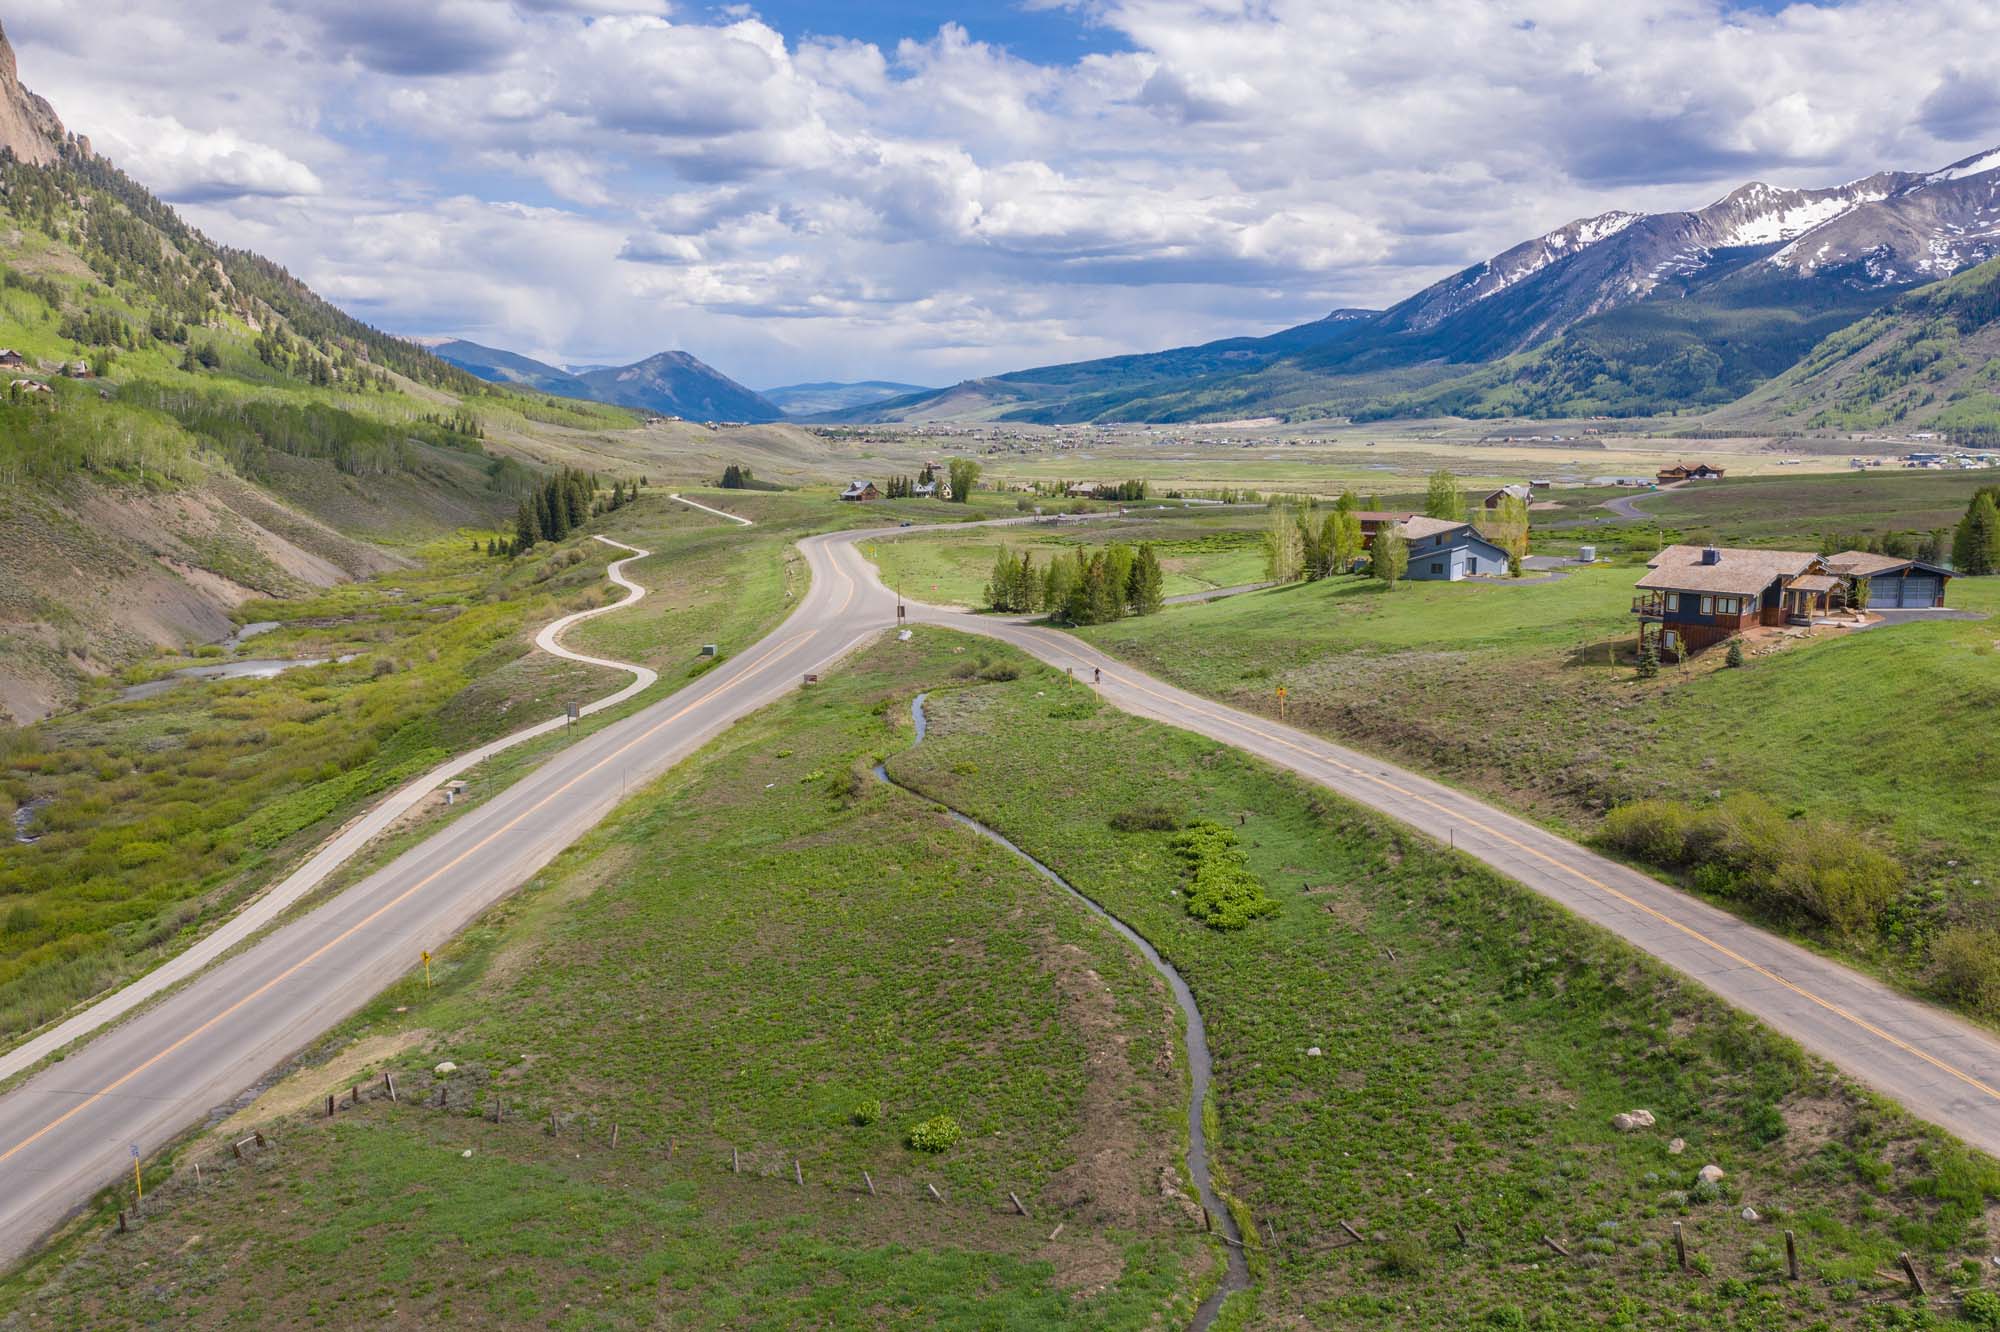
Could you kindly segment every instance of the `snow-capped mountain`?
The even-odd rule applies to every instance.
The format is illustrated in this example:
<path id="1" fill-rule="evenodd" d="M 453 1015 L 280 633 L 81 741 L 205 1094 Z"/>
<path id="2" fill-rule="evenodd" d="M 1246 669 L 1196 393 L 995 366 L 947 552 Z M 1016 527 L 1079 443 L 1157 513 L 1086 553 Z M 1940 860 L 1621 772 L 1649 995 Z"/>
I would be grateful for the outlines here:
<path id="1" fill-rule="evenodd" d="M 1903 178 L 1897 187 L 1869 206 L 1849 209 L 1795 237 L 1769 258 L 1772 265 L 1806 277 L 1835 272 L 1848 280 L 1890 286 L 1932 281 L 1957 273 L 2000 254 L 2000 148 L 1979 153 L 1925 176 Z"/>

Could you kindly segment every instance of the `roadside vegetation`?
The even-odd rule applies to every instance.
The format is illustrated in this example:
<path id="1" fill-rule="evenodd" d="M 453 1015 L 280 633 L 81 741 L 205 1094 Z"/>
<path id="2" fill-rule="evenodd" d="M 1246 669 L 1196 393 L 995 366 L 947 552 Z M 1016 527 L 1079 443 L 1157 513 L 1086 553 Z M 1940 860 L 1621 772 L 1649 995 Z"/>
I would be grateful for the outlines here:
<path id="1" fill-rule="evenodd" d="M 331 1040 L 340 1072 L 304 1073 L 235 1123 L 263 1125 L 271 1150 L 240 1164 L 217 1139 L 194 1138 L 150 1186 L 147 1216 L 131 1235 L 95 1224 L 0 1288 L 15 1316 L 107 1328 L 401 1318 L 490 1327 L 688 1322 L 766 1327 L 1180 1327 L 1218 1269 L 1181 1197 L 1179 1022 L 1152 975 L 1111 931 L 1012 857 L 866 772 L 880 754 L 897 780 L 993 825 L 1150 939 L 1193 985 L 1216 1064 L 1210 1121 L 1218 1175 L 1248 1233 L 1256 1288 L 1225 1308 L 1219 1327 L 1539 1328 L 1976 1328 L 1991 1297 L 1983 1214 L 2000 1196 L 2000 1169 L 1852 1086 L 1790 1045 L 1522 889 L 1289 777 L 1190 735 L 1102 708 L 1090 690 L 1002 649 L 921 627 L 910 642 L 883 640 L 815 688 L 751 719 L 650 788 L 442 955 L 434 991 L 413 973 Z M 1273 905 L 1245 929 L 1213 929 L 1185 905 L 1190 840 L 1228 849 Z M 326 1119 L 311 1109 L 326 1086 L 364 1081 L 391 1070 L 402 1093 Z M 1934 1291 L 1926 1311 L 1882 1276 L 1907 1250 Z M 908 697 L 928 688 L 929 739 L 911 749 Z M 1784 1229 L 1798 1234 L 1803 1279 L 1784 1279 Z M 1673 1260 L 1673 1223 L 1687 1236 L 1689 1270 Z"/>
<path id="2" fill-rule="evenodd" d="M 561 613 L 617 597 L 602 571 L 620 552 L 580 534 L 513 560 L 485 554 L 493 534 L 463 533 L 425 549 L 416 567 L 307 597 L 247 604 L 244 619 L 277 624 L 230 653 L 217 646 L 153 657 L 99 687 L 86 708 L 0 736 L 0 985 L 0 1041 L 10 1042 L 169 954 L 288 868 L 368 801 L 452 755 L 614 690 L 628 676 L 535 652 L 532 634 Z M 750 642 L 785 612 L 789 585 L 780 535 L 737 527 L 656 496 L 606 515 L 602 525 L 657 553 L 630 570 L 652 592 L 630 613 L 579 626 L 572 647 L 656 666 L 665 692 L 716 660 L 698 655 L 702 644 Z M 244 659 L 326 659 L 267 678 L 193 680 L 147 697 L 120 701 L 120 691 L 182 670 Z"/>
<path id="3" fill-rule="evenodd" d="M 261 1107 L 270 1153 L 243 1168 L 199 1138 L 182 1152 L 174 1182 L 149 1186 L 147 1219 L 113 1244 L 91 1231 L 0 1289 L 0 1308 L 76 1327 L 281 1325 L 377 1318 L 481 1327 L 1147 1328 L 1185 1325 L 1215 1262 L 1173 1184 L 1186 1119 L 1178 1015 L 1151 971 L 1124 942 L 1015 858 L 866 771 L 874 755 L 910 740 L 885 726 L 920 682 L 948 681 L 965 657 L 928 633 L 920 643 L 884 643 L 807 693 L 760 713 L 635 798 L 525 890 L 440 954 L 431 991 L 413 974 L 347 1028 L 397 1076 L 401 1097 L 328 1120 Z"/>

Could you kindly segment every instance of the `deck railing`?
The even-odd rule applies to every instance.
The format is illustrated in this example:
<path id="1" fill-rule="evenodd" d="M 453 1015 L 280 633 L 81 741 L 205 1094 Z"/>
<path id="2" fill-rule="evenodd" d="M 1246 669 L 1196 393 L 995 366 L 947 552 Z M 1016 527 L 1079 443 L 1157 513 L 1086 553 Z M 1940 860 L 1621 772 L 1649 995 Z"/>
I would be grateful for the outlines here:
<path id="1" fill-rule="evenodd" d="M 1644 594 L 1633 598 L 1632 613 L 1643 617 L 1656 618 L 1664 618 L 1668 609 L 1668 598 L 1663 594 Z"/>

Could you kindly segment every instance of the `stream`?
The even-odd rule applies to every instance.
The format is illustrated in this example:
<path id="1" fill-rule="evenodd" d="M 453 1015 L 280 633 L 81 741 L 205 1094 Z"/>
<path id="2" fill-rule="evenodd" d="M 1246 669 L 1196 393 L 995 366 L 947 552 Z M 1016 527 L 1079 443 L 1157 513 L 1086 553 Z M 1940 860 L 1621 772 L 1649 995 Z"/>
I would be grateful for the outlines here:
<path id="1" fill-rule="evenodd" d="M 270 678 L 292 669 L 325 664 L 329 661 L 345 664 L 359 654 L 348 653 L 334 658 L 262 659 L 240 659 L 178 669 L 155 679 L 125 687 L 117 696 L 120 702 L 156 696 L 184 681 L 223 679 Z"/>
<path id="2" fill-rule="evenodd" d="M 1206 1043 L 1204 1022 L 1191 991 L 1179 972 L 1143 936 L 996 830 L 946 805 L 948 816 L 1024 861 L 1043 877 L 1064 890 L 1130 943 L 1166 982 L 1185 1019 L 1184 1046 L 1190 1074 L 1189 1139 L 1187 1169 L 1211 1226 L 1225 1240 L 1226 1270 L 1220 1285 L 1199 1307 L 1190 1326 L 1192 1332 L 1204 1332 L 1214 1320 L 1225 1298 L 1250 1285 L 1240 1230 L 1232 1214 L 1215 1193 L 1211 1183 L 1203 1111 L 1212 1074 L 1212 1060 Z M 916 732 L 915 749 L 926 737 L 925 692 L 912 700 L 911 713 Z M 937 804 L 934 798 L 897 783 L 880 763 L 873 768 L 877 779 Z"/>

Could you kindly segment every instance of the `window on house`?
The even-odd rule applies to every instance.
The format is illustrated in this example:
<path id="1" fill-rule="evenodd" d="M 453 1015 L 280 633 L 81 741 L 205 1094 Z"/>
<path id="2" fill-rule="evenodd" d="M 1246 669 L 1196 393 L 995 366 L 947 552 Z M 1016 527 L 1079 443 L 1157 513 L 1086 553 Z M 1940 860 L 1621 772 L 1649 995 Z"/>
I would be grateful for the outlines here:
<path id="1" fill-rule="evenodd" d="M 1434 561 L 1429 563 L 1429 572 L 1434 575 L 1442 574 L 1443 570 L 1443 566 L 1441 562 Z"/>
<path id="2" fill-rule="evenodd" d="M 1700 598 L 1700 614 L 1707 617 L 1715 613 L 1715 597 L 1705 595 Z"/>
<path id="3" fill-rule="evenodd" d="M 1734 616 L 1740 614 L 1740 599 L 1736 597 L 1723 597 L 1718 599 L 1717 606 L 1717 613 L 1724 616 Z"/>

